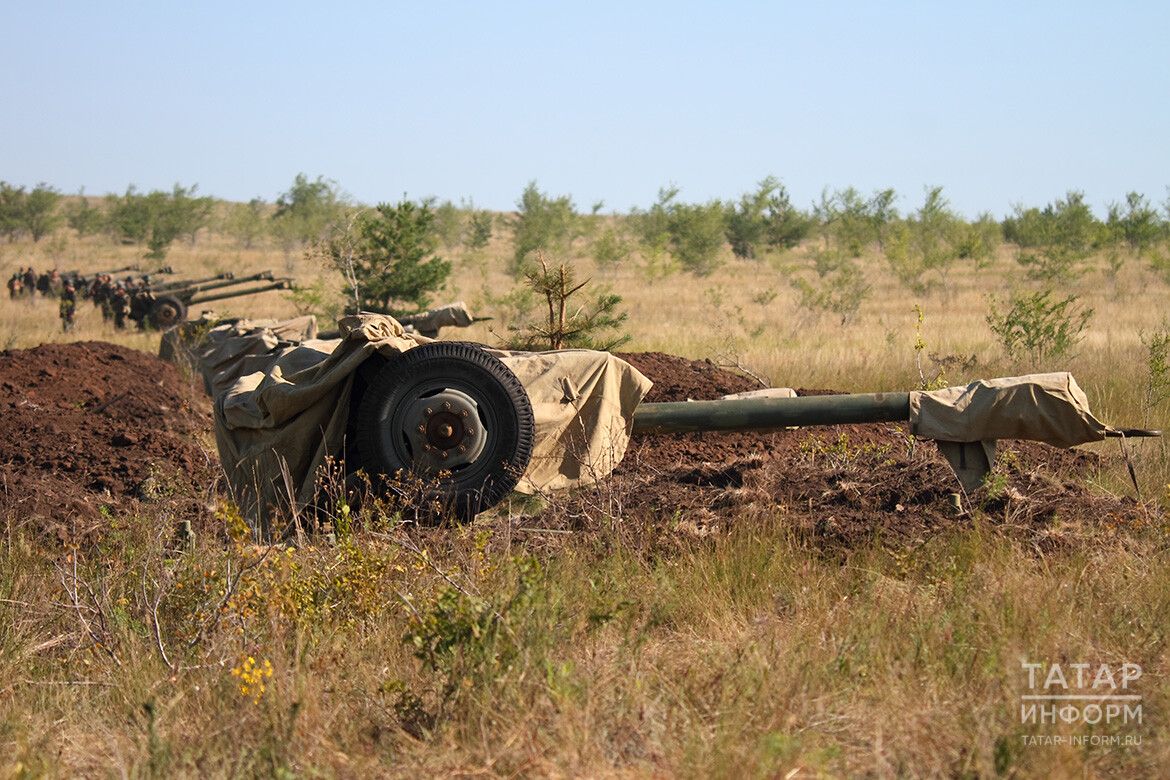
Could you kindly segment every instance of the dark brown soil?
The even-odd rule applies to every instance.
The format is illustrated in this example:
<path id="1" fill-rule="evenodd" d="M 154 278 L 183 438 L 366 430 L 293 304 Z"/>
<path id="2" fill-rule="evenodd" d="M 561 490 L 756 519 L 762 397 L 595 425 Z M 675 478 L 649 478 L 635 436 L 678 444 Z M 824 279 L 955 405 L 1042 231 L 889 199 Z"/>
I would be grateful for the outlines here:
<path id="1" fill-rule="evenodd" d="M 170 364 L 142 352 L 99 341 L 49 345 L 0 353 L 0 408 L 4 412 L 0 436 L 0 476 L 3 480 L 0 508 L 5 516 L 62 538 L 73 538 L 100 524 L 103 510 L 126 509 L 141 501 L 187 502 L 178 510 L 198 511 L 215 480 L 217 466 L 205 447 L 212 426 L 208 402 Z"/>
<path id="2" fill-rule="evenodd" d="M 621 465 L 609 479 L 545 510 L 541 523 L 586 527 L 617 511 L 635 527 L 663 529 L 698 536 L 721 532 L 735 522 L 780 518 L 797 532 L 823 542 L 852 546 L 877 538 L 898 542 L 912 541 L 957 524 L 972 523 L 973 509 L 992 522 L 1019 526 L 1030 532 L 1042 531 L 1064 519 L 1122 523 L 1136 519 L 1142 511 L 1133 501 L 1094 494 L 1083 485 L 1083 478 L 1098 467 L 1098 458 L 1090 453 L 1062 450 L 1030 442 L 1000 442 L 1000 462 L 987 488 L 958 499 L 964 511 L 956 511 L 954 495 L 962 490 L 932 441 L 914 441 L 904 424 L 834 426 L 764 433 L 713 433 L 635 437 Z M 692 361 L 658 352 L 621 355 L 656 383 L 645 401 L 706 400 L 756 387 L 756 382 L 702 361 Z M 823 394 L 828 391 L 797 390 L 800 395 Z"/>

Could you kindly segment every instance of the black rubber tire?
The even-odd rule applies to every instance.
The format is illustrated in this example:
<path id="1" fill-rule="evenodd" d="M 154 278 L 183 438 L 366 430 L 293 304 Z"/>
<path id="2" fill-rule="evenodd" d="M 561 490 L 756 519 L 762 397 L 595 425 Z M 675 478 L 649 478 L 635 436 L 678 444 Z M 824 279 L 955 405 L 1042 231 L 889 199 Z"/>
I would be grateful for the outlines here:
<path id="1" fill-rule="evenodd" d="M 527 467 L 534 445 L 535 423 L 528 395 L 516 376 L 502 362 L 475 345 L 461 342 L 436 342 L 411 349 L 387 361 L 369 380 L 356 406 L 355 432 L 360 461 L 368 474 L 393 476 L 400 471 L 414 472 L 407 445 L 381 433 L 387 426 L 401 428 L 404 411 L 416 400 L 440 389 L 455 389 L 467 394 L 475 400 L 488 438 L 483 453 L 472 463 L 435 481 L 436 500 L 460 521 L 470 521 L 475 515 L 497 504 L 513 490 Z"/>
<path id="2" fill-rule="evenodd" d="M 149 314 L 149 322 L 157 329 L 164 330 L 174 326 L 184 321 L 187 315 L 187 307 L 178 297 L 168 295 L 160 297 L 155 301 Z"/>

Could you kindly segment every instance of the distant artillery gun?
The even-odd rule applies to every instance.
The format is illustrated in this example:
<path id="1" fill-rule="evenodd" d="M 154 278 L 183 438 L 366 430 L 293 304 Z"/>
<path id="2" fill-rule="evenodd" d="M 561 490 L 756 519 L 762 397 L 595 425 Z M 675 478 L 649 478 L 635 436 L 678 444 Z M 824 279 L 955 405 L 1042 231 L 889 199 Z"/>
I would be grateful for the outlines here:
<path id="1" fill-rule="evenodd" d="M 82 297 L 89 297 L 90 287 L 95 280 L 101 276 L 109 276 L 113 278 L 118 274 L 133 272 L 141 273 L 144 280 L 153 275 L 167 275 L 175 273 L 172 267 L 168 266 L 142 273 L 141 267 L 137 265 L 130 265 L 115 269 L 84 274 L 79 271 L 72 271 L 61 274 L 62 279 L 73 284 Z"/>
<path id="2" fill-rule="evenodd" d="M 170 328 L 185 320 L 189 306 L 280 289 L 291 289 L 293 280 L 289 278 L 275 278 L 270 270 L 238 278 L 230 274 L 222 274 L 215 278 L 168 284 L 157 288 L 144 289 L 132 294 L 129 315 L 132 320 L 163 330 Z M 233 289 L 213 294 L 207 294 L 216 290 L 263 280 L 267 284 L 239 289 Z"/>

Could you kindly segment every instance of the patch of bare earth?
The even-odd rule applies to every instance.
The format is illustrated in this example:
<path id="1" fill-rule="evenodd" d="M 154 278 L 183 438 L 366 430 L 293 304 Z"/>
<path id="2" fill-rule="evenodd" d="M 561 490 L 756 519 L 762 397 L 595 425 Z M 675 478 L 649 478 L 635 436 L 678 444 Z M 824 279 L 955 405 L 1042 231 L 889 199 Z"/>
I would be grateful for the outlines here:
<path id="1" fill-rule="evenodd" d="M 206 496 L 216 480 L 218 466 L 203 444 L 212 427 L 208 401 L 181 376 L 175 366 L 143 352 L 103 342 L 79 342 L 0 352 L 0 508 L 7 517 L 61 540 L 76 539 L 97 531 L 112 512 L 133 509 L 141 502 L 168 502 L 167 510 L 176 520 L 206 512 Z"/>

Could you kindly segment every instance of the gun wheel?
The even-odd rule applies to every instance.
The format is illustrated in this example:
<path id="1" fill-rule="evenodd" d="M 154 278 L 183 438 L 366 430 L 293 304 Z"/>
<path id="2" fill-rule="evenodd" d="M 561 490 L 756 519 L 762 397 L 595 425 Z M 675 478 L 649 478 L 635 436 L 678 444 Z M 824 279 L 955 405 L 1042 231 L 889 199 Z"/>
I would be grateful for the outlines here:
<path id="1" fill-rule="evenodd" d="M 186 306 L 177 298 L 173 296 L 163 296 L 154 303 L 150 313 L 150 321 L 153 326 L 159 329 L 165 329 L 175 326 L 186 318 Z"/>
<path id="2" fill-rule="evenodd" d="M 405 470 L 434 485 L 430 496 L 464 522 L 501 501 L 518 483 L 532 454 L 535 426 L 531 405 L 523 386 L 507 366 L 477 346 L 458 342 L 438 342 L 413 348 L 386 362 L 371 379 L 357 405 L 355 426 L 358 451 L 366 471 L 392 477 Z"/>

